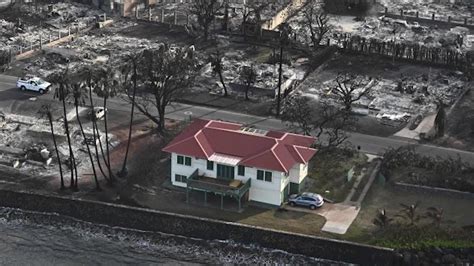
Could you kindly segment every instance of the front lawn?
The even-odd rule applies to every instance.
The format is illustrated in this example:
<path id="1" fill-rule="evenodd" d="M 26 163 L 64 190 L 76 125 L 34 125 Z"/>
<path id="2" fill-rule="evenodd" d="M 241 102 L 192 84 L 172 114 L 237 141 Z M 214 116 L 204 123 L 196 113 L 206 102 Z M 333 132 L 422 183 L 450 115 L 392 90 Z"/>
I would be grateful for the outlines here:
<path id="1" fill-rule="evenodd" d="M 421 249 L 433 246 L 452 248 L 461 247 L 474 247 L 474 215 L 469 211 L 474 205 L 474 199 L 449 196 L 436 193 L 419 193 L 400 189 L 390 183 L 384 183 L 376 179 L 363 202 L 358 216 L 345 235 L 332 237 L 358 242 L 394 248 L 400 248 Z M 408 220 L 399 216 L 404 208 L 400 204 L 410 205 L 418 203 L 415 213 L 417 219 L 414 225 L 410 225 Z M 381 209 L 385 209 L 387 216 L 391 220 L 385 229 L 375 225 L 373 221 Z M 433 220 L 426 216 L 429 207 L 436 207 L 443 210 L 440 225 L 433 224 Z"/>
<path id="2" fill-rule="evenodd" d="M 318 235 L 325 222 L 325 218 L 319 215 L 311 213 L 292 211 L 277 209 L 272 209 L 257 213 L 237 221 L 238 222 L 244 224 L 279 230 L 303 234 L 314 235 Z"/>
<path id="3" fill-rule="evenodd" d="M 308 191 L 318 193 L 331 200 L 338 202 L 344 201 L 352 187 L 358 174 L 367 162 L 367 156 L 361 153 L 350 151 L 337 149 L 337 150 L 326 151 L 318 153 L 316 155 L 310 162 L 310 166 L 308 174 L 307 187 L 305 187 Z M 354 173 L 353 177 L 349 182 L 347 179 L 348 171 L 354 166 Z"/>

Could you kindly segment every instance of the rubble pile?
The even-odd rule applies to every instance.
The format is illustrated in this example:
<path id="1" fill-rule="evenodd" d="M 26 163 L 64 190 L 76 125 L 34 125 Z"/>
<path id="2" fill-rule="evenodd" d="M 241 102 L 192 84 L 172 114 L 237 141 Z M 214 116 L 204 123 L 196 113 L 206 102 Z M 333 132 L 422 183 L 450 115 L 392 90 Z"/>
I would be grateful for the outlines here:
<path id="1" fill-rule="evenodd" d="M 65 68 L 68 63 L 71 69 L 77 67 L 83 64 L 91 64 L 99 61 L 104 62 L 118 54 L 125 53 L 136 50 L 158 47 L 162 43 L 150 39 L 125 36 L 121 31 L 124 29 L 133 27 L 137 25 L 136 23 L 122 20 L 118 21 L 106 29 L 86 35 L 80 36 L 70 42 L 58 45 L 54 48 L 45 49 L 45 55 L 31 60 L 25 68 L 26 72 L 46 78 L 51 73 L 59 68 Z M 277 85 L 278 81 L 278 65 L 258 62 L 253 58 L 252 49 L 236 49 L 226 51 L 223 60 L 223 74 L 226 84 L 234 83 L 241 84 L 240 75 L 241 69 L 245 66 L 250 66 L 252 63 L 256 69 L 257 75 L 257 81 L 253 86 L 259 88 L 273 91 Z M 197 80 L 197 84 L 194 90 L 221 93 L 222 88 L 220 86 L 219 77 L 213 74 L 211 66 L 208 61 L 208 56 L 206 52 L 197 54 L 202 66 L 201 73 Z M 304 67 L 295 65 L 291 66 L 283 63 L 283 82 L 289 79 L 301 80 L 305 73 Z"/>
<path id="2" fill-rule="evenodd" d="M 54 165 L 57 161 L 54 145 L 51 135 L 49 121 L 33 117 L 11 114 L 4 114 L 5 118 L 0 124 L 0 164 L 12 167 L 17 168 L 21 171 L 37 175 L 51 175 L 57 173 L 58 169 Z M 79 127 L 74 124 L 70 124 L 70 128 L 73 151 L 76 157 L 76 161 L 81 161 L 81 167 L 85 170 L 90 169 L 90 162 L 83 158 L 87 158 L 86 148 Z M 69 151 L 64 127 L 61 122 L 54 121 L 53 125 L 60 155 L 63 163 L 66 162 L 69 156 Z M 91 135 L 92 130 L 87 129 L 86 135 Z M 103 133 L 99 132 L 102 140 L 105 137 Z M 110 134 L 108 138 L 114 138 Z"/>
<path id="3" fill-rule="evenodd" d="M 424 116 L 435 112 L 440 100 L 445 106 L 451 106 L 455 101 L 464 91 L 464 82 L 459 78 L 463 73 L 455 72 L 446 72 L 437 74 L 432 77 L 425 75 L 405 77 L 395 80 L 383 78 L 364 96 L 358 101 L 353 104 L 354 108 L 358 112 L 368 115 L 372 115 L 378 118 L 396 121 L 406 121 L 410 118 L 420 115 Z M 335 86 L 334 81 L 330 80 L 324 82 L 318 87 L 309 87 L 302 95 L 333 104 L 337 101 L 336 95 L 332 90 Z"/>
<path id="4" fill-rule="evenodd" d="M 259 89 L 273 91 L 276 87 L 278 83 L 278 64 L 260 63 L 254 60 L 250 60 L 251 56 L 249 56 L 248 51 L 242 50 L 226 51 L 222 58 L 223 68 L 223 76 L 226 84 L 241 84 L 243 83 L 240 77 L 240 74 L 243 68 L 253 65 L 257 75 L 256 81 L 252 86 Z M 222 90 L 218 75 L 214 74 L 210 63 L 206 63 L 201 70 L 201 74 L 198 80 L 201 88 L 208 89 L 215 93 L 222 94 Z M 302 67 L 289 66 L 288 64 L 282 64 L 282 78 L 283 82 L 289 79 L 301 80 L 305 73 L 305 69 Z"/>
<path id="5" fill-rule="evenodd" d="M 24 50 L 29 49 L 32 45 L 39 46 L 40 40 L 44 43 L 48 42 L 50 38 L 57 39 L 59 35 L 64 36 L 70 32 L 72 33 L 90 26 L 97 19 L 99 15 L 103 13 L 98 10 L 94 9 L 89 6 L 76 3 L 67 3 L 45 4 L 42 5 L 38 3 L 38 8 L 37 12 L 34 8 L 25 5 L 20 7 L 19 14 L 14 23 L 3 20 L 0 20 L 0 45 L 4 46 L 16 51 Z M 29 18 L 24 21 L 22 20 L 27 17 Z"/>
<path id="6" fill-rule="evenodd" d="M 156 5 L 152 10 L 152 20 L 159 20 L 161 15 L 161 10 L 164 10 L 165 21 L 169 22 L 173 20 L 175 10 L 177 12 L 179 17 L 182 19 L 189 13 L 190 3 L 167 3 Z M 236 30 L 240 26 L 242 22 L 244 11 L 244 5 L 240 3 L 229 3 L 229 11 L 228 15 L 230 19 L 229 23 L 229 27 Z M 280 10 L 286 6 L 291 0 L 284 0 L 262 6 L 260 13 L 260 20 L 265 21 L 273 17 Z M 141 18 L 148 19 L 149 15 L 148 10 L 143 7 L 143 11 L 141 11 L 139 15 Z M 251 7 L 247 7 L 249 15 L 248 19 L 251 21 L 255 19 L 255 13 L 253 12 Z M 195 23 L 197 22 L 195 17 L 191 15 L 187 18 L 190 20 L 190 23 Z M 217 17 L 219 19 L 223 19 L 224 15 L 222 11 Z"/>
<path id="7" fill-rule="evenodd" d="M 450 30 L 436 28 L 436 27 L 421 26 L 417 23 L 409 23 L 405 20 L 382 17 L 378 18 L 372 17 L 366 17 L 361 23 L 355 24 L 356 25 L 348 32 L 355 35 L 363 36 L 368 39 L 373 39 L 387 41 L 392 41 L 406 43 L 414 43 L 430 47 L 450 47 L 456 49 L 463 49 L 467 48 L 463 45 L 462 40 L 467 38 L 469 33 L 469 29 L 460 26 L 449 29 Z M 334 31 L 341 33 L 347 32 L 342 26 L 336 26 Z"/>
<path id="8" fill-rule="evenodd" d="M 472 14 L 470 10 L 469 11 L 468 1 L 454 1 L 457 3 L 450 3 L 450 1 L 417 0 L 416 1 L 410 0 L 380 0 L 380 4 L 384 7 L 388 8 L 389 12 L 393 13 L 398 14 L 400 9 L 402 9 L 406 15 L 415 16 L 417 11 L 419 12 L 419 16 L 422 17 L 431 18 L 431 15 L 434 13 L 437 19 L 447 21 L 448 17 L 461 21 L 465 18 L 472 19 Z"/>
<path id="9" fill-rule="evenodd" d="M 83 35 L 76 38 L 70 42 L 58 45 L 54 48 L 45 49 L 45 55 L 31 60 L 25 67 L 25 71 L 45 78 L 50 74 L 59 69 L 64 69 L 68 63 L 70 68 L 75 68 L 81 65 L 97 63 L 98 62 L 107 62 L 109 58 L 113 58 L 116 55 L 139 49 L 158 47 L 160 43 L 151 41 L 147 39 L 127 37 L 117 34 L 96 34 L 92 35 Z M 121 24 L 113 27 L 117 28 L 121 27 Z M 126 23 L 123 27 L 128 27 Z"/>
<path id="10" fill-rule="evenodd" d="M 393 41 L 401 43 L 414 44 L 418 44 L 430 47 L 449 47 L 463 51 L 470 49 L 465 43 L 470 32 L 468 28 L 459 26 L 448 29 L 442 29 L 435 26 L 422 26 L 415 22 L 411 23 L 401 19 L 394 19 L 382 16 L 380 17 L 373 17 L 357 18 L 350 16 L 331 16 L 330 21 L 332 25 L 331 33 L 326 37 L 331 39 L 333 45 L 344 38 L 343 34 L 349 34 L 363 37 L 367 39 L 373 39 L 383 41 Z M 288 22 L 296 34 L 298 41 L 306 44 L 310 44 L 310 35 L 308 29 L 302 26 L 305 22 L 303 15 L 300 13 Z M 327 39 L 322 41 L 322 44 L 326 43 Z"/>

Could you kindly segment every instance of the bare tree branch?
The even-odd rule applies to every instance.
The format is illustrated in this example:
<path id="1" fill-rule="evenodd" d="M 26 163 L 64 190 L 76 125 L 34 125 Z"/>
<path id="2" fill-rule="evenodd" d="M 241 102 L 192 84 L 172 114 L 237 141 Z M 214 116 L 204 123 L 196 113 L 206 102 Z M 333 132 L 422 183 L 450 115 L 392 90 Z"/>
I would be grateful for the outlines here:
<path id="1" fill-rule="evenodd" d="M 204 36 L 205 41 L 208 39 L 210 27 L 215 19 L 216 15 L 219 11 L 224 5 L 222 1 L 222 3 L 218 0 L 194 0 L 189 8 L 189 12 L 197 17 L 197 21 L 200 28 L 201 26 Z"/>

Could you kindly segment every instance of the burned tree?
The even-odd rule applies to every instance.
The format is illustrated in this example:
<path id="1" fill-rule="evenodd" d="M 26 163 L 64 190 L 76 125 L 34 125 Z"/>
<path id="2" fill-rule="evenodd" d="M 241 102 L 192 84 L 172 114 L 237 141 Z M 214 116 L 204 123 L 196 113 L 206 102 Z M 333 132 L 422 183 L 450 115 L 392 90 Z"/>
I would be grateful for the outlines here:
<path id="1" fill-rule="evenodd" d="M 221 83 L 223 87 L 224 91 L 224 96 L 227 96 L 228 94 L 227 88 L 224 80 L 223 73 L 223 63 L 222 61 L 223 57 L 218 48 L 216 50 L 215 54 L 210 56 L 209 61 L 210 61 L 213 72 L 213 73 L 218 75 Z"/>
<path id="2" fill-rule="evenodd" d="M 440 99 L 437 105 L 437 114 L 435 118 L 434 124 L 436 132 L 436 137 L 443 137 L 445 133 L 446 115 L 446 111 L 445 111 L 443 102 Z"/>
<path id="3" fill-rule="evenodd" d="M 147 50 L 143 51 L 140 69 L 140 75 L 141 97 L 135 98 L 135 106 L 140 112 L 157 125 L 157 130 L 162 133 L 165 129 L 165 111 L 167 106 L 174 100 L 184 95 L 196 76 L 197 64 L 193 49 L 179 47 L 171 49 L 166 45 L 163 45 L 159 48 Z M 133 96 L 128 93 L 128 100 L 131 101 Z M 156 111 L 156 116 L 149 107 L 153 107 Z"/>
<path id="4" fill-rule="evenodd" d="M 10 65 L 12 59 L 11 52 L 8 50 L 6 50 L 0 49 L 0 71 L 3 71 L 7 69 Z"/>
<path id="5" fill-rule="evenodd" d="M 345 108 L 338 107 L 324 102 L 318 105 L 312 103 L 310 99 L 306 97 L 295 96 L 286 98 L 283 104 L 281 119 L 289 124 L 292 128 L 305 134 L 306 135 L 312 135 L 318 138 L 320 148 L 328 150 L 332 148 L 338 147 L 346 141 L 348 137 L 347 131 L 351 130 L 355 122 L 355 120 Z"/>
<path id="6" fill-rule="evenodd" d="M 254 65 L 252 64 L 253 65 L 243 67 L 240 73 L 240 78 L 244 84 L 245 86 L 245 99 L 248 100 L 249 100 L 248 93 L 253 84 L 256 82 L 257 74 Z"/>
<path id="7" fill-rule="evenodd" d="M 315 128 L 316 120 L 314 115 L 315 109 L 309 102 L 310 99 L 306 97 L 288 97 L 283 103 L 281 119 L 289 123 L 291 127 L 300 131 L 306 135 L 311 135 Z"/>
<path id="8" fill-rule="evenodd" d="M 368 78 L 352 74 L 345 73 L 341 73 L 336 77 L 335 81 L 335 85 L 331 88 L 331 92 L 335 94 L 338 99 L 344 107 L 346 111 L 351 111 L 353 103 L 359 101 L 362 97 L 367 95 L 377 82 L 376 80 L 371 77 Z"/>
<path id="9" fill-rule="evenodd" d="M 197 21 L 200 28 L 201 27 L 204 35 L 204 39 L 207 40 L 209 35 L 210 26 L 211 26 L 215 19 L 217 14 L 224 5 L 218 0 L 194 0 L 190 7 L 189 12 L 197 17 Z"/>
<path id="10" fill-rule="evenodd" d="M 303 9 L 304 20 L 302 25 L 302 29 L 306 32 L 302 33 L 305 35 L 309 32 L 309 37 L 312 45 L 314 49 L 318 48 L 322 40 L 329 34 L 333 27 L 330 23 L 329 20 L 328 14 L 324 11 L 319 2 L 315 0 L 310 0 Z"/>

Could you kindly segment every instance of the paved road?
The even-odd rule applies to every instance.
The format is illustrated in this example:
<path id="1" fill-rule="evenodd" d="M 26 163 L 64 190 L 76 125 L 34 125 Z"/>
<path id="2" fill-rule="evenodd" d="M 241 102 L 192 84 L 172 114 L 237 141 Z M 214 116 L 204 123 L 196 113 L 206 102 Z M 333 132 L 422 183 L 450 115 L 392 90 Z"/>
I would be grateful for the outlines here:
<path id="1" fill-rule="evenodd" d="M 179 120 L 194 118 L 218 119 L 237 122 L 249 125 L 255 125 L 256 127 L 268 130 L 284 130 L 288 127 L 281 121 L 274 118 L 257 116 L 233 112 L 214 108 L 175 103 L 167 109 L 167 118 Z M 382 155 L 387 148 L 394 147 L 394 148 L 410 144 L 416 144 L 419 152 L 427 155 L 444 157 L 448 156 L 457 157 L 458 155 L 467 162 L 474 164 L 474 153 L 472 152 L 425 144 L 420 144 L 416 141 L 404 139 L 396 137 L 381 137 L 356 133 L 350 133 L 349 142 L 356 146 L 361 146 L 361 151 L 372 154 Z M 14 104 L 18 105 L 20 100 L 26 109 L 28 104 L 27 98 L 31 97 L 31 93 L 20 92 L 14 88 L 16 78 L 0 75 L 0 108 L 8 112 L 10 107 Z M 109 110 L 120 111 L 120 116 L 129 111 L 129 106 L 119 99 L 115 98 L 110 100 L 109 105 Z M 39 96 L 43 99 L 52 99 L 51 94 Z"/>

